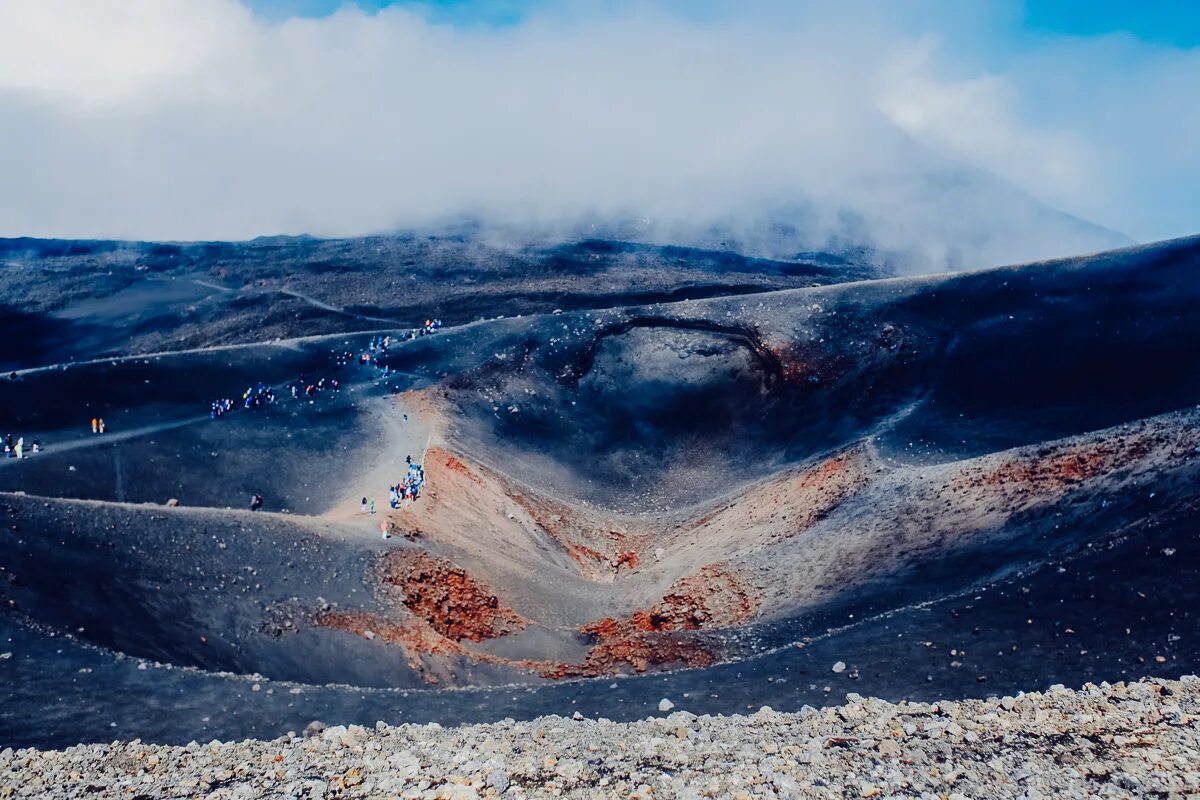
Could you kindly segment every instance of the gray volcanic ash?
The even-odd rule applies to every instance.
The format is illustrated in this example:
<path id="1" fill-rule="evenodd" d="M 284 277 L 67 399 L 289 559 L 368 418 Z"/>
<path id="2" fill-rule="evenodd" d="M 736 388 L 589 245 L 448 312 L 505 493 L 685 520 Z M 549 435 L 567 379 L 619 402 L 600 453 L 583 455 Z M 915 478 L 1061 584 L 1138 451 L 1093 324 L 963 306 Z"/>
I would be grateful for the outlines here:
<path id="1" fill-rule="evenodd" d="M 1084 258 L 937 277 L 860 281 L 750 293 L 714 277 L 710 296 L 658 303 L 590 303 L 585 291 L 554 312 L 407 331 L 403 327 L 20 371 L 0 392 L 0 416 L 42 452 L 0 464 L 3 628 L 15 656 L 0 663 L 8 694 L 0 734 L 8 741 L 48 744 L 109 737 L 109 720 L 126 734 L 166 740 L 275 733 L 314 717 L 348 722 L 391 715 L 445 722 L 540 714 L 565 699 L 620 719 L 640 715 L 669 687 L 697 710 L 735 711 L 755 702 L 785 708 L 824 701 L 837 685 L 893 698 L 970 697 L 1069 682 L 1194 670 L 1200 462 L 1200 240 L 1184 240 Z M 265 395 L 278 399 L 208 415 L 213 397 Z M 120 705 L 132 692 L 174 712 L 164 718 Z M 410 471 L 423 479 L 418 499 L 387 500 Z M 264 513 L 229 509 L 263 494 Z M 49 706 L 47 727 L 31 729 L 28 715 Z M 88 431 L 90 417 L 104 417 L 107 433 Z M 74 702 L 98 711 L 86 717 L 68 711 Z"/>

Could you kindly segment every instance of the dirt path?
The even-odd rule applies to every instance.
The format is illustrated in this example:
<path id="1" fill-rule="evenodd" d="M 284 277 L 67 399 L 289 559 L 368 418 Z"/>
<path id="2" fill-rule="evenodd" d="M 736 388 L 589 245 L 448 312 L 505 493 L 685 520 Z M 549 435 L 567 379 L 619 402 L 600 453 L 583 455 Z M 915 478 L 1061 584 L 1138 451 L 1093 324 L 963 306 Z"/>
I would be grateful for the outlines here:
<path id="1" fill-rule="evenodd" d="M 0 375 L 0 380 L 5 376 L 27 377 L 53 371 L 106 364 L 118 364 L 131 361 L 158 359 L 168 357 L 233 351 L 264 347 L 294 349 L 305 344 L 324 342 L 351 337 L 364 337 L 375 335 L 395 334 L 399 331 L 408 331 L 410 327 L 389 319 L 359 315 L 331 306 L 326 309 L 364 320 L 385 323 L 390 327 L 340 332 L 265 341 L 247 342 L 141 353 L 136 353 L 54 363 L 10 371 Z M 481 319 L 459 325 L 443 326 L 437 335 L 444 335 L 453 331 L 466 330 L 498 322 L 491 319 Z M 297 297 L 320 306 L 320 301 L 307 297 Z M 402 340 L 394 343 L 392 347 L 401 347 L 409 342 Z M 527 319 L 536 315 L 528 315 Z"/>
<path id="2" fill-rule="evenodd" d="M 209 420 L 210 416 L 205 414 L 177 420 L 163 422 L 115 432 L 107 432 L 103 434 L 85 434 L 73 439 L 43 447 L 37 457 L 31 454 L 20 460 L 13 458 L 0 460 L 0 468 L 17 465 L 28 459 L 36 458 L 44 454 L 55 453 L 109 445 L 146 435 L 187 426 Z"/>
<path id="3" fill-rule="evenodd" d="M 360 314 L 324 302 L 305 294 L 289 289 L 283 288 L 278 291 L 284 294 L 306 302 L 319 309 L 366 321 L 385 323 L 403 328 L 409 327 L 397 320 Z"/>
<path id="4" fill-rule="evenodd" d="M 320 517 L 339 522 L 350 522 L 375 536 L 380 536 L 379 524 L 386 520 L 388 510 L 388 487 L 393 485 L 407 473 L 408 466 L 403 457 L 411 455 L 415 463 L 422 463 L 434 438 L 433 425 L 400 395 L 395 400 L 373 403 L 371 413 L 376 414 L 382 423 L 382 433 L 370 449 L 379 454 L 374 463 L 366 467 L 354 478 L 350 493 Z M 362 514 L 361 503 L 363 497 L 375 500 L 376 514 Z"/>

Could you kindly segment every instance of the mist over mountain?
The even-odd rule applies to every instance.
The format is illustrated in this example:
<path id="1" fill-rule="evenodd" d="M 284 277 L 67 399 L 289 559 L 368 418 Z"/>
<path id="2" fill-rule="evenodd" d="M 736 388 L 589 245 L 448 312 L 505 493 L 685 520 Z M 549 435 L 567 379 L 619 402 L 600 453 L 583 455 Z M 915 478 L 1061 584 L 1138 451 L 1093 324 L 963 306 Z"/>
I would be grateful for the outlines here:
<path id="1" fill-rule="evenodd" d="M 167 1 L 130 6 L 115 0 L 6 3 L 0 37 L 0 235 L 141 240 L 243 240 L 278 234 L 350 237 L 399 231 L 438 232 L 468 223 L 484 236 L 521 242 L 607 238 L 717 248 L 781 259 L 811 251 L 869 249 L 905 272 L 941 271 L 1064 256 L 1192 232 L 1192 207 L 1178 189 L 1200 170 L 1186 132 L 1197 128 L 1194 105 L 1183 101 L 1197 71 L 1196 54 L 1142 43 L 1053 40 L 1032 55 L 990 59 L 987 36 L 1009 24 L 997 9 L 960 11 L 953 26 L 919 6 L 889 14 L 875 4 L 715 4 L 704 14 L 671 6 L 536 11 L 508 26 L 451 25 L 407 4 L 371 13 L 350 5 L 322 19 L 264 18 L 237 0 Z M 1086 70 L 1104 90 L 1084 93 L 1067 78 Z"/>
<path id="2" fill-rule="evenodd" d="M 966 167 L 896 179 L 882 177 L 861 192 L 852 205 L 824 207 L 813 201 L 764 203 L 722 217 L 660 218 L 630 215 L 599 220 L 498 223 L 484 216 L 450 222 L 437 229 L 511 245 L 595 238 L 659 245 L 677 245 L 732 252 L 752 257 L 779 260 L 804 260 L 820 254 L 838 256 L 852 253 L 891 274 L 952 271 L 1098 252 L 1134 244 L 1132 237 L 1049 207 L 994 176 Z"/>

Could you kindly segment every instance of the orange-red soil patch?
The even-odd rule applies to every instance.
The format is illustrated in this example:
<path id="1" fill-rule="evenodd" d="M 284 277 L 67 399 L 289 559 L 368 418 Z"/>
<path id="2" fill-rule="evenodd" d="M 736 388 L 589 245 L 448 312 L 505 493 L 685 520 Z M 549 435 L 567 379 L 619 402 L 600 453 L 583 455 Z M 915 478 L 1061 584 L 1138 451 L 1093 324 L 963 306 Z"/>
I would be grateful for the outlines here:
<path id="1" fill-rule="evenodd" d="M 464 476 L 476 483 L 482 483 L 481 479 L 464 463 L 453 455 L 443 449 L 434 447 L 430 449 L 427 455 L 427 461 L 434 459 L 440 460 L 443 465 L 450 471 Z"/>
<path id="2" fill-rule="evenodd" d="M 634 551 L 625 551 L 618 554 L 615 560 L 615 565 L 617 569 L 623 566 L 627 566 L 632 569 L 637 567 L 639 562 L 638 554 Z"/>
<path id="3" fill-rule="evenodd" d="M 636 551 L 627 549 L 628 535 L 579 518 L 578 514 L 565 504 L 516 492 L 512 498 L 533 520 L 550 537 L 579 565 L 581 576 L 591 581 L 603 582 L 611 580 L 622 566 L 633 568 L 637 566 L 638 558 Z"/>
<path id="4" fill-rule="evenodd" d="M 645 631 L 672 631 L 713 629 L 729 627 L 745 622 L 751 617 L 761 601 L 761 597 L 757 590 L 747 586 L 725 564 L 709 564 L 696 573 L 677 580 L 658 603 L 649 609 L 634 612 L 629 621 L 635 628 Z"/>
<path id="5" fill-rule="evenodd" d="M 377 569 L 379 581 L 386 587 L 399 593 L 402 604 L 442 635 L 456 642 L 466 639 L 475 642 L 498 637 L 526 627 L 528 622 L 516 612 L 500 603 L 498 597 L 474 579 L 463 569 L 449 562 L 418 551 L 404 550 L 390 550 L 380 561 Z"/>
<path id="6" fill-rule="evenodd" d="M 422 659 L 423 655 L 463 658 L 473 662 L 505 666 L 527 667 L 501 657 L 475 651 L 442 635 L 422 619 L 410 619 L 402 623 L 375 612 L 359 610 L 342 611 L 336 610 L 322 610 L 312 616 L 313 623 L 320 627 L 345 631 L 369 640 L 382 642 L 400 648 L 409 666 L 428 684 L 438 684 L 442 682 Z"/>
<path id="7" fill-rule="evenodd" d="M 368 639 L 376 639 L 391 644 L 402 646 L 409 656 L 410 666 L 421 669 L 415 654 L 470 655 L 466 648 L 442 635 L 423 622 L 415 620 L 404 623 L 391 620 L 379 614 L 361 610 L 342 611 L 334 609 L 316 612 L 313 616 L 313 622 L 320 627 L 347 631 Z"/>
<path id="8" fill-rule="evenodd" d="M 959 488 L 977 486 L 998 487 L 1002 490 L 1027 490 L 1044 493 L 1064 490 L 1077 483 L 1102 476 L 1136 463 L 1152 453 L 1161 438 L 1139 431 L 1134 433 L 1113 435 L 1098 441 L 1045 447 L 1031 454 L 1020 455 L 993 467 L 966 472 L 957 481 Z"/>
<path id="9" fill-rule="evenodd" d="M 596 640 L 581 664 L 530 662 L 524 663 L 546 678 L 590 677 L 617 673 L 630 668 L 637 672 L 645 672 L 654 667 L 685 666 L 691 668 L 708 666 L 719 660 L 721 648 L 716 641 L 699 635 L 700 631 L 729 627 L 747 621 L 758 606 L 761 597 L 724 564 L 713 564 L 702 568 L 699 572 L 676 581 L 660 601 L 650 609 L 635 611 L 628 619 L 603 618 L 582 627 L 580 631 Z"/>
<path id="10" fill-rule="evenodd" d="M 789 383 L 817 385 L 831 383 L 842 375 L 843 370 L 834 359 L 825 354 L 812 352 L 812 348 L 792 342 L 781 343 L 767 341 L 763 345 L 775 358 L 780 368 L 783 379 Z"/>
<path id="11" fill-rule="evenodd" d="M 732 626 L 748 619 L 757 607 L 759 596 L 724 565 L 714 564 L 677 581 L 654 608 L 636 612 L 625 620 L 605 618 L 581 627 L 580 632 L 595 640 L 581 663 L 533 659 L 511 659 L 470 649 L 462 640 L 480 641 L 527 625 L 517 613 L 503 607 L 457 567 L 423 553 L 393 550 L 380 570 L 385 585 L 403 591 L 404 604 L 415 616 L 402 622 L 374 611 L 325 609 L 311 615 L 314 624 L 401 647 L 410 666 L 432 684 L 439 682 L 422 660 L 423 655 L 461 657 L 471 661 L 528 670 L 548 679 L 590 677 L 681 666 L 691 668 L 710 666 L 720 658 L 725 647 L 702 631 Z"/>
<path id="12" fill-rule="evenodd" d="M 612 675 L 628 671 L 645 672 L 652 668 L 685 666 L 691 668 L 710 666 L 718 660 L 721 650 L 716 642 L 703 639 L 695 632 L 651 632 L 637 629 L 629 622 L 606 618 L 583 628 L 581 632 L 596 637 L 597 641 L 581 663 L 531 659 L 517 660 L 477 651 L 443 636 L 420 618 L 399 622 L 377 613 L 359 610 L 323 610 L 312 615 L 312 623 L 320 627 L 352 633 L 363 638 L 401 648 L 410 667 L 428 683 L 437 684 L 442 681 L 430 672 L 422 656 L 460 657 L 470 661 L 525 670 L 551 680 Z"/>
<path id="13" fill-rule="evenodd" d="M 649 632 L 637 629 L 631 622 L 605 618 L 582 628 L 583 633 L 596 637 L 596 641 L 581 663 L 526 662 L 522 664 L 548 679 L 559 679 L 619 674 L 630 669 L 636 672 L 645 672 L 654 667 L 678 667 L 699 668 L 715 664 L 721 654 L 717 642 L 704 639 L 693 633 L 675 633 Z"/>

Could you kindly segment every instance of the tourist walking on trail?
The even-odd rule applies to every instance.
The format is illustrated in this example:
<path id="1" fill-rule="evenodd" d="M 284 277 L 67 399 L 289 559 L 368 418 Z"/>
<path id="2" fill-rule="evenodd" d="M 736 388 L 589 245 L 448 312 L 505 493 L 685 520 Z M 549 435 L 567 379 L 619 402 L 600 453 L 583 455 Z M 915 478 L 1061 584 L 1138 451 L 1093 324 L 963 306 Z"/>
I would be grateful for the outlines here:
<path id="1" fill-rule="evenodd" d="M 16 442 L 14 449 L 16 458 L 21 460 L 24 456 L 24 437 L 19 437 Z"/>
<path id="2" fill-rule="evenodd" d="M 368 508 L 368 499 L 364 496 L 361 500 L 361 513 L 366 513 Z"/>
<path id="3" fill-rule="evenodd" d="M 372 497 L 369 504 L 369 513 L 373 515 L 376 513 L 375 503 L 375 499 Z"/>
<path id="4" fill-rule="evenodd" d="M 99 434 L 105 434 L 105 422 L 101 417 L 98 421 L 98 430 Z"/>
<path id="5" fill-rule="evenodd" d="M 261 509 L 263 504 L 263 496 L 260 494 L 251 495 L 250 508 L 251 511 L 257 511 Z"/>
<path id="6" fill-rule="evenodd" d="M 96 417 L 91 420 L 91 426 L 93 434 L 99 433 L 99 421 Z"/>

